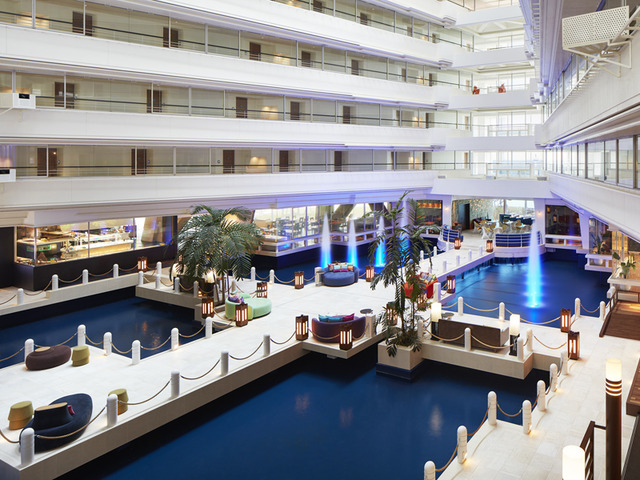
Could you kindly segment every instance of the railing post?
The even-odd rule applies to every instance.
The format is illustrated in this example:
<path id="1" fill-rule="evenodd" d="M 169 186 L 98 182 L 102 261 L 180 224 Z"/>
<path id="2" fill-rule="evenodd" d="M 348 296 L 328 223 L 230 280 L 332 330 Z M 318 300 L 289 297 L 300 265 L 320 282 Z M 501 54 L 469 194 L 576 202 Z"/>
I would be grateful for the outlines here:
<path id="1" fill-rule="evenodd" d="M 140 341 L 135 339 L 132 343 L 132 365 L 135 365 L 139 364 L 140 360 Z"/>
<path id="2" fill-rule="evenodd" d="M 488 395 L 488 423 L 492 426 L 496 426 L 497 422 L 497 396 L 494 391 L 490 391 Z"/>
<path id="3" fill-rule="evenodd" d="M 533 351 L 533 332 L 531 328 L 526 329 L 526 338 L 527 352 L 532 353 Z"/>
<path id="4" fill-rule="evenodd" d="M 34 351 L 34 340 L 32 339 L 28 339 L 25 341 L 24 348 L 24 360 L 26 361 L 27 356 Z"/>
<path id="5" fill-rule="evenodd" d="M 119 266 L 117 263 L 113 265 L 113 278 L 119 278 Z"/>
<path id="6" fill-rule="evenodd" d="M 162 284 L 161 283 L 161 279 L 160 275 L 156 274 L 155 277 L 155 287 L 156 289 L 160 289 Z"/>
<path id="7" fill-rule="evenodd" d="M 367 337 L 371 338 L 376 335 L 375 315 L 372 313 L 365 315 L 366 327 Z"/>
<path id="8" fill-rule="evenodd" d="M 550 366 L 550 391 L 556 392 L 557 388 L 558 366 L 554 363 L 553 362 Z"/>
<path id="9" fill-rule="evenodd" d="M 220 366 L 221 372 L 221 376 L 223 376 L 227 375 L 228 371 L 229 359 L 229 353 L 226 351 L 222 351 L 221 354 Z"/>
<path id="10" fill-rule="evenodd" d="M 199 296 L 199 283 L 197 280 L 193 282 L 193 297 L 196 298 Z"/>
<path id="11" fill-rule="evenodd" d="M 17 304 L 20 305 L 24 304 L 24 289 L 20 288 L 18 288 L 17 293 Z"/>
<path id="12" fill-rule="evenodd" d="M 144 272 L 140 271 L 138 273 L 138 286 L 143 286 L 144 284 Z"/>
<path id="13" fill-rule="evenodd" d="M 172 328 L 171 333 L 171 350 L 174 351 L 178 349 L 179 345 L 179 329 L 177 328 Z"/>
<path id="14" fill-rule="evenodd" d="M 111 355 L 112 351 L 112 336 L 111 332 L 106 332 L 103 336 L 103 348 L 105 356 L 107 356 Z"/>
<path id="15" fill-rule="evenodd" d="M 180 279 L 181 278 L 177 277 L 175 278 L 174 279 L 174 292 L 176 293 L 180 293 Z"/>
<path id="16" fill-rule="evenodd" d="M 424 250 L 420 250 L 420 261 L 423 261 L 424 259 Z"/>
<path id="17" fill-rule="evenodd" d="M 77 345 L 80 346 L 85 346 L 86 342 L 85 336 L 86 334 L 86 329 L 85 325 L 80 324 L 77 328 Z"/>
<path id="18" fill-rule="evenodd" d="M 272 268 L 269 273 L 269 282 L 270 284 L 274 284 L 275 280 L 275 272 Z"/>
<path id="19" fill-rule="evenodd" d="M 424 466 L 424 480 L 436 480 L 436 469 L 435 465 L 433 461 L 427 461 Z"/>
<path id="20" fill-rule="evenodd" d="M 157 276 L 161 276 L 162 274 L 162 262 L 160 261 L 159 260 L 156 264 L 156 274 Z"/>
<path id="21" fill-rule="evenodd" d="M 523 361 L 524 359 L 524 340 L 522 337 L 518 337 L 517 342 L 516 340 L 517 348 L 517 357 L 518 361 Z"/>
<path id="22" fill-rule="evenodd" d="M 561 372 L 562 375 L 567 375 L 568 373 L 568 352 L 565 350 L 561 352 L 561 361 L 562 365 Z"/>
<path id="23" fill-rule="evenodd" d="M 82 283 L 83 285 L 87 285 L 89 282 L 89 273 L 87 269 L 83 269 L 82 274 Z"/>
<path id="24" fill-rule="evenodd" d="M 504 321 L 505 319 L 505 306 L 504 302 L 500 302 L 499 307 L 499 319 L 500 321 Z"/>
<path id="25" fill-rule="evenodd" d="M 440 282 L 436 282 L 434 285 L 433 297 L 435 302 L 440 302 L 441 300 L 441 284 Z"/>
<path id="26" fill-rule="evenodd" d="M 170 376 L 171 384 L 171 397 L 174 398 L 178 397 L 180 394 L 180 375 L 179 371 L 175 370 L 174 369 L 171 373 L 171 378 Z"/>
<path id="27" fill-rule="evenodd" d="M 270 334 L 264 334 L 263 337 L 263 357 L 266 357 L 270 355 L 270 347 L 271 343 Z"/>
<path id="28" fill-rule="evenodd" d="M 464 347 L 466 351 L 471 351 L 471 330 L 468 326 L 464 331 Z"/>
<path id="29" fill-rule="evenodd" d="M 527 435 L 531 432 L 531 404 L 529 400 L 524 400 L 522 406 L 522 412 L 523 432 Z"/>
<path id="30" fill-rule="evenodd" d="M 321 271 L 324 270 L 320 267 L 315 267 L 314 272 L 314 278 L 315 276 L 314 283 L 315 281 L 315 286 L 318 287 L 322 285 L 321 276 Z"/>
<path id="31" fill-rule="evenodd" d="M 459 297 L 458 298 L 458 313 L 461 317 L 463 315 L 464 303 L 463 297 L 461 296 Z"/>
<path id="32" fill-rule="evenodd" d="M 21 466 L 25 466 L 30 464 L 34 461 L 35 451 L 35 431 L 31 428 L 27 428 L 20 434 L 20 446 Z"/>
<path id="33" fill-rule="evenodd" d="M 251 281 L 255 281 L 256 279 L 256 269 L 253 265 L 251 268 L 250 275 L 250 279 Z"/>
<path id="34" fill-rule="evenodd" d="M 114 426 L 117 424 L 118 398 L 116 394 L 109 394 L 106 402 L 107 410 L 107 427 L 109 428 Z"/>
<path id="35" fill-rule="evenodd" d="M 606 307 L 606 305 L 604 301 L 601 301 L 600 304 L 599 320 L 604 321 L 605 317 Z"/>
<path id="36" fill-rule="evenodd" d="M 467 454 L 467 430 L 465 426 L 459 426 L 457 432 L 458 439 L 457 444 L 458 448 L 457 449 L 457 455 L 458 463 L 462 464 L 465 462 Z"/>
<path id="37" fill-rule="evenodd" d="M 59 288 L 59 278 L 57 274 L 53 274 L 55 275 L 52 275 L 52 291 L 57 291 Z"/>
<path id="38" fill-rule="evenodd" d="M 212 337 L 213 329 L 213 318 L 208 316 L 205 320 L 205 338 L 210 338 Z"/>
<path id="39" fill-rule="evenodd" d="M 581 302 L 580 298 L 576 298 L 575 300 L 574 311 L 574 318 L 576 321 L 579 317 L 580 319 L 581 309 Z"/>
<path id="40" fill-rule="evenodd" d="M 424 321 L 420 319 L 417 323 L 417 336 L 419 341 L 423 339 L 422 338 L 424 334 Z"/>
<path id="41" fill-rule="evenodd" d="M 539 380 L 537 383 L 537 406 L 541 412 L 546 412 L 546 386 L 543 380 Z"/>

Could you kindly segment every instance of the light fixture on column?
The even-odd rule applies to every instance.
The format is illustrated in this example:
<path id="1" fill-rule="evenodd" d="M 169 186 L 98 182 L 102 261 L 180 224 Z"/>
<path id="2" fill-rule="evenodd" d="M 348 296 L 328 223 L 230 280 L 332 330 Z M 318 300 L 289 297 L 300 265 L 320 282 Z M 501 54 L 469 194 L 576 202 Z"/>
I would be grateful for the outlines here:
<path id="1" fill-rule="evenodd" d="M 517 341 L 519 337 L 520 333 L 520 314 L 511 314 L 510 317 L 509 331 L 510 335 L 510 349 L 509 354 L 513 356 L 517 356 Z"/>
<path id="2" fill-rule="evenodd" d="M 431 304 L 430 318 L 431 322 L 431 331 L 432 335 L 439 335 L 439 320 L 442 315 L 442 306 L 440 302 L 435 302 Z"/>
<path id="3" fill-rule="evenodd" d="M 606 361 L 606 448 L 606 480 L 620 480 L 621 476 L 621 448 L 622 426 L 622 364 L 620 360 L 616 358 L 608 358 Z"/>
<path id="4" fill-rule="evenodd" d="M 569 331 L 568 334 L 568 358 L 574 360 L 578 360 L 580 356 L 580 336 L 579 332 Z"/>
<path id="5" fill-rule="evenodd" d="M 340 332 L 340 350 L 348 350 L 352 348 L 353 342 L 353 335 L 352 324 L 342 325 Z"/>
<path id="6" fill-rule="evenodd" d="M 301 315 L 296 317 L 296 324 L 295 322 L 296 328 L 295 332 L 296 340 L 300 341 L 308 339 L 309 327 L 309 319 L 307 315 Z"/>
<path id="7" fill-rule="evenodd" d="M 455 275 L 449 275 L 447 276 L 446 287 L 446 292 L 452 294 L 450 293 L 455 293 L 456 284 L 456 280 Z"/>
<path id="8" fill-rule="evenodd" d="M 493 240 L 487 240 L 486 243 L 486 253 L 491 253 L 494 251 Z"/>
<path id="9" fill-rule="evenodd" d="M 365 278 L 366 282 L 371 282 L 373 279 L 375 275 L 375 268 L 373 265 L 370 265 L 366 266 L 366 271 Z"/>
<path id="10" fill-rule="evenodd" d="M 296 271 L 294 275 L 294 281 L 295 289 L 302 289 L 304 286 L 304 272 L 302 271 Z"/>
<path id="11" fill-rule="evenodd" d="M 566 333 L 570 332 L 571 322 L 571 310 L 569 309 L 562 308 L 561 311 L 560 319 L 561 323 L 561 332 Z"/>
<path id="12" fill-rule="evenodd" d="M 140 271 L 145 272 L 147 271 L 147 257 L 143 256 L 142 257 L 138 257 L 137 264 L 137 269 L 140 273 Z"/>

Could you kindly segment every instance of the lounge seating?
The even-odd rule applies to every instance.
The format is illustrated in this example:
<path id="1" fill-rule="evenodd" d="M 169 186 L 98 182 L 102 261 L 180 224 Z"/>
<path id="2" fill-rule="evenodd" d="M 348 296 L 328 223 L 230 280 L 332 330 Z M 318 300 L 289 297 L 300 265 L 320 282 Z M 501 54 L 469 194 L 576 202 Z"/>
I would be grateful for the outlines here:
<path id="1" fill-rule="evenodd" d="M 272 305 L 271 300 L 264 298 L 252 298 L 248 293 L 239 293 L 238 295 L 242 297 L 244 301 L 248 306 L 248 318 L 249 320 L 269 314 L 271 311 Z M 225 316 L 231 320 L 235 319 L 235 307 L 241 303 L 230 300 L 228 296 L 225 300 Z"/>
<path id="2" fill-rule="evenodd" d="M 335 287 L 351 285 L 358 282 L 359 270 L 357 266 L 351 265 L 349 266 L 332 271 L 330 269 L 331 267 L 321 270 L 320 275 L 321 281 L 323 285 Z M 348 263 L 343 265 L 349 265 Z"/>
<path id="3" fill-rule="evenodd" d="M 66 363 L 71 358 L 71 349 L 66 345 L 58 345 L 50 347 L 40 347 L 28 355 L 25 361 L 25 364 L 28 370 L 42 370 L 52 368 Z"/>
<path id="4" fill-rule="evenodd" d="M 345 325 L 352 325 L 353 337 L 355 339 L 361 337 L 364 333 L 366 325 L 366 319 L 363 315 L 362 317 L 354 317 L 354 319 L 349 321 L 322 321 L 316 318 L 312 318 L 312 332 L 315 339 L 321 342 L 328 343 L 334 343 L 339 342 L 340 330 Z"/>

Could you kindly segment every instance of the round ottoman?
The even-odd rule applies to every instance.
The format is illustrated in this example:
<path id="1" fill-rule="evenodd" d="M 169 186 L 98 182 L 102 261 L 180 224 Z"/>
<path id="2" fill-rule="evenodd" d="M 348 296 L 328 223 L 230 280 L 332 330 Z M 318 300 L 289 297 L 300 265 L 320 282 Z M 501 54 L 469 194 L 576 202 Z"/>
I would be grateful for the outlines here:
<path id="1" fill-rule="evenodd" d="M 127 391 L 125 388 L 116 389 L 108 393 L 109 396 L 113 394 L 117 395 L 118 401 L 117 414 L 120 415 L 128 410 L 128 404 L 126 403 L 129 400 Z"/>
<path id="2" fill-rule="evenodd" d="M 252 313 L 250 314 L 250 318 L 255 318 L 263 316 L 268 314 L 271 312 L 272 304 L 271 300 L 267 298 L 252 298 L 246 302 L 252 310 Z"/>
<path id="3" fill-rule="evenodd" d="M 71 348 L 65 345 L 57 345 L 50 347 L 42 347 L 38 348 L 27 356 L 25 363 L 28 370 L 42 370 L 52 368 L 63 364 L 67 362 L 71 355 Z"/>
<path id="4" fill-rule="evenodd" d="M 31 401 L 23 401 L 15 404 L 11 406 L 8 418 L 9 422 L 9 430 L 15 430 L 22 429 L 31 419 L 33 415 L 33 407 Z"/>
<path id="5" fill-rule="evenodd" d="M 85 365 L 89 363 L 89 347 L 85 345 L 83 346 L 77 346 L 72 348 L 72 353 L 71 358 L 72 362 L 72 366 L 81 366 Z"/>

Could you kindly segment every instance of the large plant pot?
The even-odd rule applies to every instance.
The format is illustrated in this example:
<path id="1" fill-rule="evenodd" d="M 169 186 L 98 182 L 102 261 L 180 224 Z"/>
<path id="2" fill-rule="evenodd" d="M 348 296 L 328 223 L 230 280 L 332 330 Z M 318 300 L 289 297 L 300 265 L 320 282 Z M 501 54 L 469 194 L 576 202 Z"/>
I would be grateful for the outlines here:
<path id="1" fill-rule="evenodd" d="M 378 362 L 376 366 L 377 373 L 388 375 L 411 381 L 416 377 L 420 370 L 423 360 L 421 351 L 413 352 L 410 347 L 398 346 L 396 355 L 392 358 L 387 352 L 387 344 L 383 341 L 378 344 Z"/>

